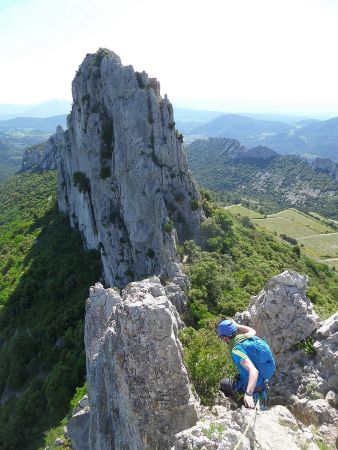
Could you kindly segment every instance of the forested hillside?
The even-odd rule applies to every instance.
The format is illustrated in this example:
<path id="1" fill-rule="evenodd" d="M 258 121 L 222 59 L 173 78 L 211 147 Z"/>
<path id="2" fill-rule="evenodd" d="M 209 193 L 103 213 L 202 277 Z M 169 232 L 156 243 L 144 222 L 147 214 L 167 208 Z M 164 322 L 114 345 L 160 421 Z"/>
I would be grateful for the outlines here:
<path id="1" fill-rule="evenodd" d="M 43 433 L 59 422 L 69 411 L 69 404 L 76 387 L 83 384 L 85 372 L 83 333 L 84 305 L 89 286 L 100 278 L 100 267 L 98 254 L 83 251 L 80 233 L 69 228 L 67 217 L 57 212 L 55 173 L 49 172 L 41 174 L 24 174 L 12 178 L 0 186 L 0 303 L 0 393 L 1 397 L 0 420 L 0 450 L 38 449 L 43 443 Z M 338 276 L 335 272 L 300 255 L 297 247 L 278 242 L 274 236 L 254 227 L 250 221 L 232 217 L 227 211 L 216 207 L 208 193 L 203 192 L 203 205 L 207 218 L 202 225 L 203 248 L 188 240 L 179 250 L 192 285 L 189 294 L 189 313 L 185 318 L 187 324 L 196 327 L 197 331 L 187 330 L 182 338 L 187 352 L 204 364 L 206 348 L 210 354 L 220 355 L 212 325 L 221 317 L 245 309 L 251 296 L 258 293 L 269 278 L 287 268 L 308 274 L 310 278 L 309 296 L 322 317 L 326 317 L 337 309 L 338 300 L 337 295 Z M 213 381 L 208 378 L 207 366 L 203 366 L 198 376 L 203 378 L 204 391 L 200 393 L 205 403 L 209 402 L 217 386 L 218 373 L 213 371 Z"/>
<path id="2" fill-rule="evenodd" d="M 269 212 L 276 212 L 281 209 L 293 206 L 306 212 L 314 211 L 331 218 L 338 219 L 338 185 L 326 175 L 316 173 L 307 162 L 298 156 L 280 155 L 266 161 L 262 160 L 256 160 L 235 159 L 233 154 L 228 152 L 229 142 L 237 142 L 228 139 L 215 138 L 206 140 L 197 140 L 186 147 L 189 166 L 198 182 L 203 186 L 219 192 L 230 192 L 239 197 L 246 197 L 253 198 L 262 202 L 269 207 Z"/>
<path id="3" fill-rule="evenodd" d="M 100 279 L 100 264 L 98 255 L 94 252 L 84 252 L 80 233 L 70 228 L 67 217 L 57 212 L 56 199 L 56 177 L 54 172 L 47 172 L 40 175 L 26 174 L 14 177 L 0 185 L 0 405 L 0 450 L 35 450 L 43 443 L 43 432 L 59 421 L 66 413 L 76 387 L 83 384 L 85 373 L 85 362 L 83 338 L 84 308 L 89 286 Z"/>

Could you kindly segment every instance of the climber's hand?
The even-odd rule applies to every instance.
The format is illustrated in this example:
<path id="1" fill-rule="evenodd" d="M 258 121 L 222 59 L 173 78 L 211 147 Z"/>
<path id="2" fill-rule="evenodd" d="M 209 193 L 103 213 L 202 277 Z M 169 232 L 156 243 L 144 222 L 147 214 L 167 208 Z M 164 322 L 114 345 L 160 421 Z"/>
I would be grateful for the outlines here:
<path id="1" fill-rule="evenodd" d="M 255 408 L 255 404 L 252 396 L 250 396 L 246 394 L 244 396 L 244 405 L 248 408 L 253 409 Z"/>

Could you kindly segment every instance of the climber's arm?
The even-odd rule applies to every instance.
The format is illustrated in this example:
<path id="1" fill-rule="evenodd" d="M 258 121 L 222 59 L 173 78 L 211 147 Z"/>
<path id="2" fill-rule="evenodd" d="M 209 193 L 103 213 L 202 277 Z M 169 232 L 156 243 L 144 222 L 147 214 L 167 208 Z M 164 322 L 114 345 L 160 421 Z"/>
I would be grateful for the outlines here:
<path id="1" fill-rule="evenodd" d="M 248 358 L 241 360 L 240 363 L 244 368 L 246 370 L 249 372 L 249 377 L 248 384 L 245 395 L 244 396 L 244 405 L 250 408 L 255 408 L 255 406 L 252 395 L 256 386 L 257 381 L 259 372 L 258 371 L 249 358 Z"/>
<path id="2" fill-rule="evenodd" d="M 236 325 L 238 332 L 242 334 L 246 334 L 248 338 L 256 335 L 256 330 L 248 326 L 239 324 L 232 320 L 235 325 Z"/>

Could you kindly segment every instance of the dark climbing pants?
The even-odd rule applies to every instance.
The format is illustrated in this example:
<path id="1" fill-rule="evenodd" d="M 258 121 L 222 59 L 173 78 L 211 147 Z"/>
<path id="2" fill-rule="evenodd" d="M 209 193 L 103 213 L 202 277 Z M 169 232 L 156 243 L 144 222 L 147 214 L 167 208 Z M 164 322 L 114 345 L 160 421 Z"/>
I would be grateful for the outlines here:
<path id="1" fill-rule="evenodd" d="M 224 378 L 226 379 L 222 379 L 220 383 L 220 389 L 224 394 L 226 397 L 230 397 L 236 400 L 237 400 L 238 396 L 238 392 L 236 390 L 236 381 L 234 380 L 228 379 Z"/>

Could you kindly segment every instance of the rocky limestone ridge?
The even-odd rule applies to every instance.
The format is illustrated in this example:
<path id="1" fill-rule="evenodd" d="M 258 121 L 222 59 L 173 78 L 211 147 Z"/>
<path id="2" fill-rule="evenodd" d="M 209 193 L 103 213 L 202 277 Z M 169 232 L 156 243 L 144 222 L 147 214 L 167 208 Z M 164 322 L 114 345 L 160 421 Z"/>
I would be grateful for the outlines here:
<path id="1" fill-rule="evenodd" d="M 72 226 L 78 226 L 84 238 L 87 249 L 100 249 L 106 284 L 123 287 L 129 282 L 155 274 L 171 278 L 179 273 L 176 243 L 189 238 L 199 241 L 199 227 L 202 214 L 199 204 L 200 198 L 196 187 L 187 167 L 186 158 L 182 150 L 182 137 L 175 129 L 172 105 L 166 97 L 161 98 L 159 82 L 145 73 L 135 72 L 132 66 L 123 66 L 119 57 L 111 51 L 101 49 L 97 54 L 87 55 L 80 67 L 72 84 L 73 104 L 71 113 L 68 117 L 68 132 L 65 136 L 65 144 L 62 148 L 58 174 L 59 206 L 62 211 L 69 213 Z"/>
<path id="2" fill-rule="evenodd" d="M 190 146 L 212 148 L 214 153 L 220 156 L 220 160 L 227 158 L 236 162 L 246 161 L 253 163 L 258 163 L 267 162 L 278 156 L 279 154 L 270 148 L 265 146 L 258 146 L 248 149 L 237 140 L 232 138 L 218 138 L 210 137 L 206 139 L 199 139 L 195 141 Z"/>
<path id="3" fill-rule="evenodd" d="M 281 405 L 272 406 L 268 411 L 258 411 L 255 420 L 253 412 L 240 408 L 231 401 L 220 398 L 219 404 L 211 409 L 202 407 L 192 393 L 182 358 L 182 349 L 176 333 L 182 325 L 176 310 L 168 298 L 168 288 L 162 285 L 158 278 L 153 278 L 129 284 L 120 295 L 115 289 L 105 289 L 99 284 L 92 288 L 86 309 L 85 343 L 86 347 L 88 395 L 79 404 L 67 426 L 67 436 L 71 439 L 73 450 L 137 449 L 185 450 L 202 449 L 233 450 L 248 427 L 247 432 L 239 448 L 248 450 L 252 448 L 282 450 L 318 449 L 316 442 L 323 442 L 331 448 L 335 449 L 335 426 L 337 414 L 333 406 L 336 399 L 334 392 L 328 390 L 327 379 L 322 378 L 323 392 L 328 391 L 325 398 L 313 400 L 307 388 L 296 390 L 309 374 L 303 367 L 298 367 L 298 375 L 290 382 L 279 368 L 277 382 L 272 387 L 272 401 L 280 400 L 286 405 L 291 407 L 292 411 Z M 247 322 L 255 304 L 253 316 L 257 318 L 257 326 L 266 319 L 267 304 L 263 298 L 265 293 L 269 302 L 279 304 L 279 314 L 274 314 L 267 339 L 274 345 L 271 338 L 275 326 L 278 334 L 284 320 L 283 311 L 286 306 L 294 305 L 294 311 L 289 310 L 291 330 L 297 323 L 303 331 L 294 333 L 295 343 L 307 334 L 305 325 L 321 339 L 326 335 L 325 344 L 318 340 L 321 353 L 320 364 L 331 364 L 331 353 L 334 348 L 337 319 L 329 320 L 320 325 L 305 294 L 307 279 L 295 273 L 288 271 L 273 278 L 259 296 L 252 298 L 250 310 L 240 317 Z M 287 336 L 290 348 L 278 347 L 276 356 L 278 364 L 295 362 L 303 352 L 292 350 L 291 336 Z M 289 396 L 277 392 L 277 388 L 285 386 L 291 391 Z M 170 294 L 175 289 L 171 285 Z M 317 364 L 318 375 L 321 369 Z"/>
<path id="4" fill-rule="evenodd" d="M 227 406 L 217 406 L 204 413 L 203 420 L 199 421 L 195 426 L 176 435 L 174 445 L 171 450 L 234 450 L 240 441 L 241 443 L 238 448 L 242 450 L 258 449 L 263 450 L 320 450 L 315 442 L 316 438 L 314 433 L 297 421 L 293 414 L 285 406 L 277 405 L 266 411 L 257 410 L 257 416 L 254 412 L 244 408 L 232 410 L 229 403 L 225 402 Z"/>
<path id="5" fill-rule="evenodd" d="M 22 162 L 21 172 L 38 172 L 38 173 L 49 170 L 56 170 L 60 156 L 61 147 L 63 147 L 65 143 L 65 138 L 67 135 L 61 126 L 57 126 L 56 133 L 49 138 L 46 143 L 32 146 L 25 149 Z"/>
<path id="6" fill-rule="evenodd" d="M 122 297 L 115 289 L 104 289 L 99 283 L 92 288 L 86 308 L 85 333 L 85 340 L 87 364 L 87 379 L 89 407 L 86 405 L 75 413 L 68 425 L 68 432 L 75 450 L 94 449 L 168 449 L 173 443 L 175 434 L 194 425 L 198 418 L 198 405 L 192 394 L 186 370 L 182 360 L 182 349 L 178 337 L 178 331 L 182 324 L 176 309 L 167 297 L 165 288 L 157 277 L 129 284 L 122 293 Z"/>
<path id="7" fill-rule="evenodd" d="M 325 173 L 331 177 L 334 181 L 338 182 L 338 163 L 336 163 L 332 160 L 328 158 L 325 158 L 319 157 L 314 159 L 311 163 L 311 167 L 317 172 L 321 172 Z"/>
<path id="8" fill-rule="evenodd" d="M 315 313 L 311 302 L 306 296 L 308 281 L 307 277 L 292 271 L 288 270 L 270 280 L 260 294 L 252 298 L 248 310 L 236 316 L 239 322 L 245 323 L 256 329 L 258 335 L 267 340 L 276 358 L 277 369 L 276 374 L 271 381 L 271 402 L 287 405 L 300 420 L 307 425 L 316 426 L 318 434 L 331 448 L 335 448 L 337 436 L 338 415 L 336 411 L 338 395 L 338 312 L 322 323 Z M 304 352 L 305 345 L 298 345 L 308 339 L 307 349 L 308 353 Z"/>

